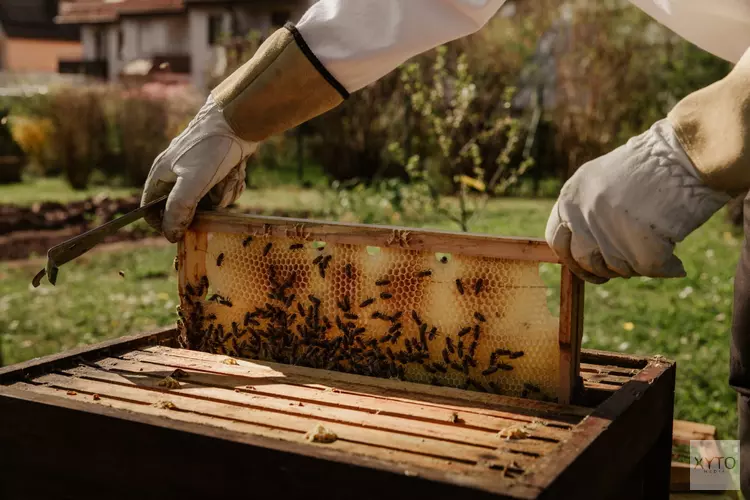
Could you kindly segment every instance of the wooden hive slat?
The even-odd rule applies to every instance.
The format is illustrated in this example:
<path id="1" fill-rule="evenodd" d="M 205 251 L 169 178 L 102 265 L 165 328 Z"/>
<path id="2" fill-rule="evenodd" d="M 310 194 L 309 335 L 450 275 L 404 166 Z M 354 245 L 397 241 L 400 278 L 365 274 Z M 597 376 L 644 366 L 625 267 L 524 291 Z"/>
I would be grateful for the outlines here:
<path id="1" fill-rule="evenodd" d="M 340 223 L 286 218 L 252 216 L 213 212 L 199 213 L 178 250 L 180 295 L 184 297 L 188 286 L 196 287 L 206 272 L 208 255 L 207 251 L 208 241 L 211 233 L 246 234 L 259 234 L 282 237 L 294 234 L 304 227 L 305 237 L 311 240 L 329 243 L 449 253 L 457 255 L 521 261 L 560 263 L 544 240 L 529 238 L 513 238 L 398 227 Z M 565 267 L 561 265 L 561 275 L 559 329 L 559 381 L 556 394 L 558 402 L 565 404 L 571 401 L 576 391 L 581 389 L 582 381 L 579 370 L 583 319 L 583 282 Z"/>

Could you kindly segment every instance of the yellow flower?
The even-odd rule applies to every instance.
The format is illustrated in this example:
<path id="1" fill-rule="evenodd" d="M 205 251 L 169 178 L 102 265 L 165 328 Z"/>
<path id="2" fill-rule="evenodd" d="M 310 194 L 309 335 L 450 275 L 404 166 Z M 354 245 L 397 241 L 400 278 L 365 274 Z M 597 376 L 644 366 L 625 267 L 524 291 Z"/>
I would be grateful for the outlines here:
<path id="1" fill-rule="evenodd" d="M 634 323 L 630 322 L 626 322 L 624 323 L 623 324 L 623 329 L 627 331 L 631 331 L 633 330 L 635 326 Z"/>

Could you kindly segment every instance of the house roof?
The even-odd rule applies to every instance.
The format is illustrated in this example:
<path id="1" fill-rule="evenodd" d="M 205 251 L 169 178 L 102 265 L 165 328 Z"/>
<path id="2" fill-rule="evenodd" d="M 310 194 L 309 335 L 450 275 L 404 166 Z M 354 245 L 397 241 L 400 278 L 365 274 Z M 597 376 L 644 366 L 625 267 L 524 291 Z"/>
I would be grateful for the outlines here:
<path id="1" fill-rule="evenodd" d="M 57 0 L 1 0 L 0 5 L 0 24 L 6 35 L 11 38 L 22 38 L 56 40 L 79 40 L 78 28 L 74 26 L 62 26 L 55 24 L 55 17 L 58 9 Z"/>
<path id="2" fill-rule="evenodd" d="M 121 15 L 132 15 L 181 12 L 184 10 L 184 0 L 61 0 L 59 12 L 56 21 L 61 24 L 82 24 L 115 22 Z"/>

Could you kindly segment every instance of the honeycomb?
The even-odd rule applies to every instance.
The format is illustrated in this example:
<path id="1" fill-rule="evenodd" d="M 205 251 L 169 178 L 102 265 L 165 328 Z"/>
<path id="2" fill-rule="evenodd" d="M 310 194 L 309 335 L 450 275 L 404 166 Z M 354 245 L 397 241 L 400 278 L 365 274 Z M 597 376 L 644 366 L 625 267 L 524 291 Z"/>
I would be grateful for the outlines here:
<path id="1" fill-rule="evenodd" d="M 206 278 L 188 288 L 182 297 L 181 318 L 182 337 L 186 347 L 216 353 L 375 376 L 517 396 L 554 399 L 559 381 L 558 320 L 547 309 L 546 288 L 540 277 L 538 263 L 417 251 L 401 248 L 378 248 L 308 241 L 304 238 L 222 233 L 209 233 L 206 260 Z"/>

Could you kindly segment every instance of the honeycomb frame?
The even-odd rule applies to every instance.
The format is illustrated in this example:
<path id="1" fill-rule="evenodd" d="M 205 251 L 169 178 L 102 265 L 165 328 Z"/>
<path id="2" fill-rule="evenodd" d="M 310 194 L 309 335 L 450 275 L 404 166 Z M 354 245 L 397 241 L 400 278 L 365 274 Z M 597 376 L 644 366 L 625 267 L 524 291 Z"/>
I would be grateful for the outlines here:
<path id="1" fill-rule="evenodd" d="M 370 225 L 206 212 L 199 214 L 178 248 L 180 311 L 180 342 L 185 348 L 391 378 L 569 403 L 580 385 L 579 369 L 583 314 L 583 283 L 562 265 L 559 319 L 548 313 L 545 288 L 538 274 L 539 263 L 560 263 L 544 240 Z"/>

